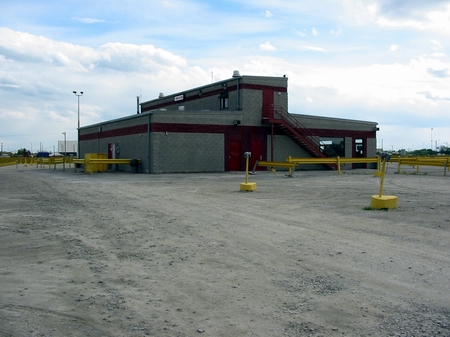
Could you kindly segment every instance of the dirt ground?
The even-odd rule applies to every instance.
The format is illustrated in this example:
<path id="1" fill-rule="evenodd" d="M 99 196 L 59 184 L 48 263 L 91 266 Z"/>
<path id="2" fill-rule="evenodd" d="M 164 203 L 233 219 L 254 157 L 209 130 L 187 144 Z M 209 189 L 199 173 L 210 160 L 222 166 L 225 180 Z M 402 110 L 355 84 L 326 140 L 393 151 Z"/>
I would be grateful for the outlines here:
<path id="1" fill-rule="evenodd" d="M 372 195 L 378 194 L 380 179 L 373 176 L 373 170 L 355 170 L 342 173 L 297 171 L 291 179 L 282 172 L 261 172 L 248 178 L 258 184 L 255 192 L 239 192 L 240 183 L 245 181 L 245 173 L 147 175 L 123 173 L 99 173 L 91 175 L 67 170 L 18 166 L 0 168 L 0 336 L 7 336 L 382 336 L 450 336 L 450 174 L 444 176 L 442 169 L 424 168 L 417 175 L 412 167 L 396 175 L 396 167 L 391 165 L 386 176 L 384 194 L 399 196 L 398 208 L 390 211 L 368 210 Z"/>

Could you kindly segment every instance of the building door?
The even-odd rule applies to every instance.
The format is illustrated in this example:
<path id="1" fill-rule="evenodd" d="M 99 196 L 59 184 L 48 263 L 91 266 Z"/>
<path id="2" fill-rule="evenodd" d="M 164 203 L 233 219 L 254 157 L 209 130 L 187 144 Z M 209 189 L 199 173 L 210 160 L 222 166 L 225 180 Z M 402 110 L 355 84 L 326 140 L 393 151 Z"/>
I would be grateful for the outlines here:
<path id="1" fill-rule="evenodd" d="M 115 144 L 111 143 L 108 143 L 108 159 L 114 159 Z M 111 170 L 112 166 L 111 164 L 108 164 L 108 170 Z"/>
<path id="2" fill-rule="evenodd" d="M 108 159 L 113 159 L 114 157 L 113 158 L 114 148 L 114 144 L 110 143 L 108 143 Z"/>
<path id="3" fill-rule="evenodd" d="M 249 169 L 250 171 L 253 170 L 254 164 L 255 166 L 256 161 L 261 160 L 262 160 L 262 141 L 258 140 L 253 140 L 251 143 L 251 156 L 250 160 Z M 260 167 L 257 167 L 257 170 L 261 170 L 264 168 Z"/>
<path id="4" fill-rule="evenodd" d="M 117 144 L 112 143 L 108 143 L 108 153 L 107 155 L 108 159 L 117 159 L 118 155 L 118 150 L 119 148 Z M 118 170 L 118 165 L 114 164 L 115 165 L 109 164 L 108 165 L 108 170 L 115 169 L 113 170 Z"/>
<path id="5" fill-rule="evenodd" d="M 365 156 L 365 144 L 364 139 L 361 139 L 357 138 L 359 139 L 354 139 L 354 157 L 357 158 L 364 158 Z M 364 163 L 354 163 L 353 166 L 353 168 L 366 168 L 366 164 Z"/>
<path id="6" fill-rule="evenodd" d="M 240 171 L 241 169 L 241 151 L 240 147 L 241 147 L 240 141 L 230 141 L 229 146 L 229 171 Z"/>
<path id="7" fill-rule="evenodd" d="M 272 105 L 273 107 L 274 101 L 274 90 L 272 89 L 263 89 L 263 106 L 264 106 Z"/>

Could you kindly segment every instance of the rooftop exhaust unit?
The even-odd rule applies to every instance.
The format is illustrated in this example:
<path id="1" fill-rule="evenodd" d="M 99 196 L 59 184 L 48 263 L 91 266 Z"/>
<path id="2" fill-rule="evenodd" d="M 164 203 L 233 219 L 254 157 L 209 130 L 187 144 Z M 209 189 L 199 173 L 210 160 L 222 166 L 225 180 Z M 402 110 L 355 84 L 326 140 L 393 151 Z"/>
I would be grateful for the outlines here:
<path id="1" fill-rule="evenodd" d="M 241 77 L 240 72 L 238 70 L 234 70 L 232 78 L 233 76 L 233 78 L 237 77 Z"/>

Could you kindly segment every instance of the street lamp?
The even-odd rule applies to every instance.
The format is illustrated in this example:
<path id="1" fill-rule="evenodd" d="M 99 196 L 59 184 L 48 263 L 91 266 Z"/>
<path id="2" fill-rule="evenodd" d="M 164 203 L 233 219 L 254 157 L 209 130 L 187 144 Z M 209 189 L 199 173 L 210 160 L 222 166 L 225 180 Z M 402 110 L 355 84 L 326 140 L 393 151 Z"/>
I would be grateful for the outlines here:
<path id="1" fill-rule="evenodd" d="M 62 133 L 64 136 L 64 151 L 63 166 L 63 171 L 65 171 L 65 160 L 67 155 L 66 148 L 66 132 L 62 132 Z"/>
<path id="2" fill-rule="evenodd" d="M 83 93 L 81 90 L 79 93 L 77 91 L 73 91 L 73 92 L 78 98 L 78 128 L 80 128 L 80 97 L 81 95 L 82 97 Z"/>
<path id="3" fill-rule="evenodd" d="M 432 134 L 433 128 L 431 128 L 431 151 L 433 147 L 433 139 Z"/>

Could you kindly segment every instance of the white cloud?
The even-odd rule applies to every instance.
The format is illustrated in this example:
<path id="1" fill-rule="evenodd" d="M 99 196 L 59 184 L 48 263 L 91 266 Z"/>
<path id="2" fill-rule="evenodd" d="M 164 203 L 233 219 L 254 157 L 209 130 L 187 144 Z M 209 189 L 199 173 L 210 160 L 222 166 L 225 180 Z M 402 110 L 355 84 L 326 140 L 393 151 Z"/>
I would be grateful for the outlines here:
<path id="1" fill-rule="evenodd" d="M 23 10 L 24 0 L 9 2 L 6 11 L 0 12 L 0 19 L 7 28 L 0 28 L 0 93 L 9 99 L 0 104 L 0 139 L 8 133 L 34 135 L 33 126 L 39 125 L 46 134 L 57 130 L 56 138 L 64 131 L 75 140 L 76 102 L 72 89 L 86 92 L 81 99 L 81 124 L 85 125 L 133 114 L 136 108 L 136 95 L 142 95 L 144 100 L 156 98 L 160 92 L 172 93 L 211 82 L 211 71 L 215 82 L 230 77 L 235 69 L 246 75 L 277 76 L 288 74 L 290 111 L 294 112 L 377 121 L 385 125 L 407 124 L 412 125 L 448 125 L 450 59 L 447 54 L 450 16 L 449 2 L 433 0 L 326 0 L 319 2 L 299 2 L 284 0 L 276 2 L 255 0 L 233 1 L 226 4 L 172 0 L 163 0 L 153 10 L 140 12 L 132 1 L 108 3 L 108 11 L 102 0 L 78 12 L 64 6 L 65 11 L 50 11 L 54 17 Z M 98 30 L 100 22 L 114 22 L 114 26 L 105 24 Z M 41 3 L 34 8 L 45 9 Z M 337 40 L 344 30 L 346 36 Z M 85 23 L 80 31 L 80 21 Z"/>
<path id="2" fill-rule="evenodd" d="M 331 35 L 340 36 L 342 33 L 342 29 L 340 28 L 337 30 L 331 30 L 330 33 Z"/>
<path id="3" fill-rule="evenodd" d="M 259 49 L 265 51 L 274 51 L 277 49 L 269 42 L 271 41 L 267 41 L 267 42 L 260 44 Z"/>
<path id="4" fill-rule="evenodd" d="M 303 46 L 303 48 L 308 50 L 322 52 L 327 52 L 327 50 L 321 47 L 313 46 Z"/>
<path id="5" fill-rule="evenodd" d="M 400 47 L 396 44 L 394 44 L 390 46 L 390 51 L 397 51 L 399 48 Z"/>
<path id="6" fill-rule="evenodd" d="M 407 28 L 432 31 L 446 36 L 450 35 L 450 5 L 446 4 L 442 1 L 404 1 L 400 2 L 377 0 L 344 0 L 343 4 L 349 16 L 348 21 L 354 20 L 360 25 L 366 25 L 374 23 L 383 28 Z"/>
<path id="7" fill-rule="evenodd" d="M 106 120 L 132 114 L 136 108 L 136 96 L 142 94 L 145 100 L 156 98 L 159 92 L 174 92 L 209 82 L 209 72 L 188 65 L 185 59 L 167 51 L 150 45 L 137 45 L 117 43 L 108 43 L 96 48 L 86 47 L 45 38 L 0 27 L 0 71 L 0 92 L 7 92 L 9 99 L 0 105 L 0 120 L 8 121 L 0 124 L 0 139 L 5 145 L 5 150 L 11 144 L 10 150 L 16 150 L 20 146 L 13 139 L 19 139 L 23 146 L 29 149 L 32 142 L 41 141 L 45 150 L 52 151 L 52 146 L 63 131 L 67 132 L 68 139 L 76 140 L 77 110 L 76 97 L 72 94 L 73 90 L 84 91 L 84 95 L 80 97 L 81 125 L 93 124 Z"/>
<path id="8" fill-rule="evenodd" d="M 90 24 L 95 23 L 101 23 L 105 22 L 105 20 L 92 18 L 79 18 L 75 17 L 71 19 L 77 21 L 84 23 Z"/>
<path id="9" fill-rule="evenodd" d="M 433 45 L 434 45 L 433 49 L 437 51 L 443 49 L 443 46 L 439 41 L 435 40 L 430 40 Z"/>
<path id="10" fill-rule="evenodd" d="M 329 88 L 341 102 L 355 103 L 359 101 L 361 105 L 386 109 L 390 107 L 401 106 L 409 110 L 411 114 L 422 115 L 425 108 L 435 106 L 438 101 L 448 101 L 450 97 L 445 81 L 450 77 L 450 64 L 432 58 L 417 58 L 406 64 L 394 64 L 386 65 L 376 64 L 365 67 L 335 68 L 324 67 L 320 69 L 295 69 L 295 73 L 302 73 L 301 77 L 289 79 L 293 82 L 304 87 L 323 88 Z"/>
<path id="11" fill-rule="evenodd" d="M 293 29 L 294 34 L 295 34 L 301 37 L 305 37 L 306 35 L 306 33 L 302 31 L 295 29 Z"/>
<path id="12" fill-rule="evenodd" d="M 87 72 L 96 68 L 119 69 L 123 71 L 138 71 L 151 72 L 155 70 L 155 66 L 170 67 L 176 66 L 183 67 L 187 65 L 186 60 L 181 57 L 162 49 L 156 48 L 151 45 L 137 45 L 118 43 L 109 43 L 102 45 L 96 49 L 52 40 L 44 37 L 32 35 L 28 33 L 16 32 L 6 28 L 0 28 L 0 34 L 4 35 L 0 42 L 0 46 L 5 50 L 4 53 L 6 57 L 25 59 L 29 62 L 38 63 L 45 63 L 57 66 L 69 67 L 76 71 Z"/>

